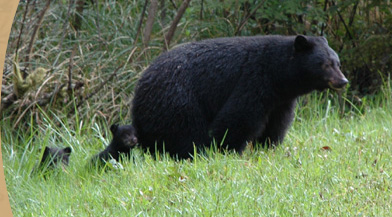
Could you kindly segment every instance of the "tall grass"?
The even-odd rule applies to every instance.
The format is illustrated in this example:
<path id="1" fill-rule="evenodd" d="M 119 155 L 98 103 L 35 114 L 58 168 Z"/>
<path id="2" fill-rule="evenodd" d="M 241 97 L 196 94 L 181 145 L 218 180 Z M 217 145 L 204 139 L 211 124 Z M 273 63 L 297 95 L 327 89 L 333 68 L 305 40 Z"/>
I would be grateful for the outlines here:
<path id="1" fill-rule="evenodd" d="M 98 116 L 108 122 L 114 122 L 130 117 L 129 108 L 135 84 L 140 74 L 156 56 L 163 52 L 164 35 L 177 11 L 170 2 L 166 3 L 166 15 L 163 19 L 157 16 L 154 25 L 149 46 L 145 46 L 141 43 L 143 34 L 136 38 L 137 29 L 144 2 L 140 1 L 121 1 L 110 0 L 86 4 L 82 16 L 82 27 L 77 33 L 71 24 L 75 11 L 75 4 L 71 5 L 66 1 L 59 1 L 51 4 L 38 31 L 39 33 L 33 47 L 32 57 L 29 62 L 25 62 L 32 33 L 35 27 L 36 18 L 47 2 L 31 2 L 26 20 L 23 19 L 27 2 L 21 2 L 18 8 L 12 28 L 7 53 L 7 59 L 3 79 L 2 98 L 6 97 L 13 92 L 12 85 L 12 66 L 11 61 L 18 55 L 17 61 L 22 70 L 27 66 L 26 73 L 29 74 L 39 67 L 49 70 L 45 77 L 46 82 L 40 88 L 39 93 L 35 90 L 19 99 L 7 109 L 1 111 L 2 117 L 16 122 L 15 126 L 24 127 L 23 122 L 33 115 L 35 123 L 40 123 L 40 112 L 34 101 L 46 95 L 51 96 L 50 101 L 41 107 L 52 118 L 52 114 L 62 118 L 68 117 L 70 123 L 75 118 L 74 114 L 75 104 L 80 105 L 77 109 L 80 116 L 85 117 Z M 176 31 L 176 35 L 182 36 L 173 38 L 172 45 L 208 38 L 227 36 L 232 36 L 235 26 L 229 19 L 220 18 L 210 9 L 205 9 L 205 14 L 202 21 L 198 19 L 200 8 L 199 3 L 192 3 L 181 20 Z M 83 85 L 72 93 L 65 91 L 55 94 L 56 88 L 67 87 L 70 80 L 73 85 Z M 19 35 L 21 39 L 18 49 Z M 23 25 L 24 31 L 20 34 Z"/>
<path id="2" fill-rule="evenodd" d="M 307 103 L 301 101 L 297 109 L 295 120 L 283 144 L 275 149 L 270 150 L 260 149 L 249 146 L 243 155 L 210 151 L 202 156 L 198 156 L 192 161 L 177 161 L 164 156 L 157 159 L 138 150 L 133 151 L 131 160 L 120 161 L 124 169 L 112 169 L 106 170 L 92 169 L 87 166 L 90 157 L 102 149 L 109 141 L 107 125 L 93 120 L 80 122 L 74 128 L 63 119 L 54 120 L 62 123 L 55 125 L 53 120 L 45 119 L 43 127 L 31 127 L 29 131 L 16 130 L 16 135 L 8 130 L 2 130 L 2 148 L 6 179 L 12 209 L 14 216 L 219 216 L 291 215 L 310 216 L 358 215 L 369 216 L 387 216 L 391 210 L 392 181 L 391 177 L 392 165 L 390 158 L 392 151 L 392 125 L 391 98 L 381 95 L 379 101 L 368 102 L 364 115 L 348 112 L 342 117 L 335 97 L 321 96 L 315 93 L 306 98 Z M 59 169 L 46 179 L 39 175 L 30 175 L 42 153 L 38 150 L 46 146 L 72 146 L 73 150 L 69 167 L 64 170 Z M 10 122 L 2 122 L 3 129 L 9 129 Z"/>

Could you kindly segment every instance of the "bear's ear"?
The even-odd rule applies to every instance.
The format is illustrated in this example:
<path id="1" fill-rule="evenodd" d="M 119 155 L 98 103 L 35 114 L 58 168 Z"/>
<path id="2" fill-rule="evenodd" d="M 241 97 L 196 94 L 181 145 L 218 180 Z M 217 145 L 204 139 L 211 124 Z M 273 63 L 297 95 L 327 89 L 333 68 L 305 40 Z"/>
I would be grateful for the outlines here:
<path id="1" fill-rule="evenodd" d="M 115 134 L 118 128 L 118 125 L 116 124 L 112 124 L 114 125 L 111 125 L 110 129 L 113 135 Z"/>
<path id="2" fill-rule="evenodd" d="M 72 151 L 71 147 L 67 147 L 63 149 L 63 151 L 66 155 L 70 155 Z"/>
<path id="3" fill-rule="evenodd" d="M 47 146 L 46 146 L 44 150 L 44 152 L 42 156 L 41 162 L 43 162 L 50 156 L 51 148 Z"/>
<path id="4" fill-rule="evenodd" d="M 46 146 L 44 150 L 43 156 L 46 156 L 50 154 L 51 150 L 51 148 L 47 146 Z"/>
<path id="5" fill-rule="evenodd" d="M 298 52 L 306 51 L 312 48 L 312 43 L 308 41 L 308 39 L 303 35 L 299 35 L 295 37 L 294 45 L 295 51 Z"/>

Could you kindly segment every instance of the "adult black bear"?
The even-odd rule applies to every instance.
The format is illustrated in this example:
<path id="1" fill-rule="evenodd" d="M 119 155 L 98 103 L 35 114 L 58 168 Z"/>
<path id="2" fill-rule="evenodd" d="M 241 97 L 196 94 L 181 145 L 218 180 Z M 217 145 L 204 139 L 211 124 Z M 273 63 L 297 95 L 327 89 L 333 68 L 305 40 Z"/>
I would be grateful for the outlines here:
<path id="1" fill-rule="evenodd" d="M 118 161 L 120 157 L 120 154 L 129 155 L 131 149 L 137 145 L 137 139 L 133 125 L 126 125 L 120 126 L 116 124 L 112 124 L 110 128 L 113 137 L 111 143 L 101 152 L 93 157 L 92 160 L 93 163 L 99 162 L 102 163 L 108 161 L 112 158 Z"/>
<path id="2" fill-rule="evenodd" d="M 267 146 L 281 143 L 293 119 L 293 114 L 297 97 L 315 90 L 322 90 L 326 88 L 342 89 L 348 81 L 340 70 L 340 64 L 338 56 L 328 45 L 327 40 L 323 37 L 299 36 L 267 36 L 245 37 L 219 38 L 185 44 L 161 55 L 146 69 L 138 83 L 133 101 L 132 113 L 133 117 L 133 124 L 137 132 L 139 141 L 142 148 L 153 153 L 157 150 L 169 152 L 173 156 L 180 158 L 186 158 L 194 153 L 194 145 L 198 150 L 210 145 L 213 138 L 219 143 L 225 135 L 223 147 L 240 152 L 245 148 L 247 141 L 255 141 Z"/>

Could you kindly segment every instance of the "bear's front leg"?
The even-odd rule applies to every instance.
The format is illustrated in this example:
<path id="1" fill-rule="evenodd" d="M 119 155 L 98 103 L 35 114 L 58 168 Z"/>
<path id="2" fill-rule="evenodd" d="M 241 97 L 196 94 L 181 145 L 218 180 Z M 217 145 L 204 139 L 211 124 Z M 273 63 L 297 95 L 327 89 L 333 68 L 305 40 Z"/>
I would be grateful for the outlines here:
<path id="1" fill-rule="evenodd" d="M 215 140 L 220 149 L 221 148 L 230 150 L 234 150 L 240 154 L 246 147 L 247 141 L 251 141 L 259 130 L 261 126 L 265 125 L 267 115 L 259 115 L 265 113 L 263 107 L 265 106 L 255 103 L 255 101 L 244 98 L 241 99 L 234 97 L 237 100 L 229 100 L 225 105 L 219 112 L 210 126 L 210 130 L 212 131 L 212 136 Z"/>
<path id="2" fill-rule="evenodd" d="M 256 139 L 257 145 L 261 145 L 263 147 L 268 147 L 276 146 L 282 142 L 293 120 L 294 116 L 294 112 L 296 104 L 296 99 L 295 99 L 280 105 L 272 110 L 268 118 L 268 121 L 264 129 L 261 133 Z"/>

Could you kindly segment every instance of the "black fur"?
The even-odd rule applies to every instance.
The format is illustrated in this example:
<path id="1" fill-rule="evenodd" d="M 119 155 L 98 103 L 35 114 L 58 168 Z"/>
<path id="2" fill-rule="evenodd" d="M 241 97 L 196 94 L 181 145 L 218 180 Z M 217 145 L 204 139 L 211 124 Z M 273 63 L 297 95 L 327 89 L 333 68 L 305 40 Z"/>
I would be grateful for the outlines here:
<path id="1" fill-rule="evenodd" d="M 198 150 L 210 145 L 213 138 L 219 143 L 227 131 L 224 147 L 241 153 L 248 141 L 256 141 L 266 146 L 275 145 L 282 141 L 292 121 L 297 97 L 315 90 L 322 90 L 329 87 L 333 89 L 342 89 L 348 81 L 339 69 L 340 64 L 337 54 L 329 47 L 325 38 L 321 37 L 300 36 L 267 36 L 220 38 L 185 44 L 161 55 L 146 69 L 138 83 L 135 93 L 132 110 L 133 124 L 137 132 L 139 141 L 142 148 L 153 153 L 157 150 L 169 152 L 173 157 L 186 158 L 192 155 L 194 144 Z"/>
<path id="2" fill-rule="evenodd" d="M 45 149 L 41 160 L 39 165 L 41 168 L 45 167 L 49 168 L 53 168 L 57 166 L 61 163 L 63 165 L 68 166 L 69 162 L 69 158 L 71 154 L 72 150 L 71 147 L 62 148 L 52 147 L 45 147 Z"/>
<path id="3" fill-rule="evenodd" d="M 137 139 L 134 127 L 132 125 L 128 125 L 118 126 L 117 124 L 113 124 L 110 128 L 113 137 L 111 143 L 101 152 L 93 157 L 92 160 L 93 163 L 97 162 L 97 161 L 102 163 L 108 161 L 112 158 L 118 161 L 120 157 L 120 154 L 125 154 L 123 155 L 128 156 L 132 148 L 134 148 L 137 144 Z"/>

